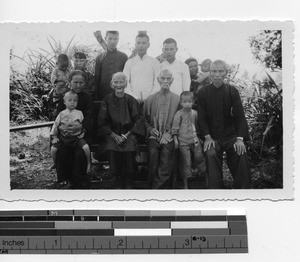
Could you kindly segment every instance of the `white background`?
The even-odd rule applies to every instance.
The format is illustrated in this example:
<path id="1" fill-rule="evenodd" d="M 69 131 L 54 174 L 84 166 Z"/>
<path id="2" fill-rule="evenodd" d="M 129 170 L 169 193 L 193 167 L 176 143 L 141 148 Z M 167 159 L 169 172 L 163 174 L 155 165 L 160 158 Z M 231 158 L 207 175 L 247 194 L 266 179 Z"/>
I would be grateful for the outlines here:
<path id="1" fill-rule="evenodd" d="M 168 202 L 164 203 L 154 202 L 143 203 L 139 202 L 123 202 L 119 201 L 114 203 L 94 202 L 72 202 L 68 203 L 42 202 L 0 202 L 0 208 L 28 209 L 33 208 L 49 209 L 66 208 L 70 209 L 87 208 L 102 209 L 115 208 L 124 209 L 128 208 L 157 209 L 192 209 L 215 208 L 228 208 L 232 207 L 245 208 L 247 212 L 249 243 L 249 254 L 221 255 L 212 254 L 208 255 L 167 255 L 161 256 L 151 255 L 147 256 L 127 255 L 123 257 L 117 256 L 44 256 L 1 256 L 0 261 L 19 261 L 23 258 L 27 261 L 51 261 L 55 260 L 74 261 L 96 261 L 103 260 L 118 261 L 122 260 L 131 261 L 151 261 L 161 259 L 180 261 L 198 261 L 202 259 L 206 261 L 287 261 L 292 262 L 300 261 L 300 219 L 299 180 L 298 175 L 300 166 L 297 156 L 299 156 L 299 137 L 300 106 L 298 85 L 300 86 L 299 78 L 300 74 L 299 67 L 299 56 L 297 52 L 300 47 L 299 24 L 300 26 L 299 9 L 296 0 L 272 1 L 262 0 L 240 1 L 236 0 L 188 1 L 170 0 L 124 1 L 120 0 L 94 1 L 63 0 L 41 1 L 1 0 L 0 5 L 0 22 L 21 22 L 26 21 L 30 22 L 71 21 L 142 21 L 165 20 L 238 20 L 293 20 L 295 24 L 295 84 L 296 88 L 294 93 L 295 103 L 295 139 L 294 148 L 295 168 L 294 172 L 295 180 L 294 201 L 208 201 L 203 203 L 187 202 Z M 2 157 L 8 153 L 0 152 Z"/>

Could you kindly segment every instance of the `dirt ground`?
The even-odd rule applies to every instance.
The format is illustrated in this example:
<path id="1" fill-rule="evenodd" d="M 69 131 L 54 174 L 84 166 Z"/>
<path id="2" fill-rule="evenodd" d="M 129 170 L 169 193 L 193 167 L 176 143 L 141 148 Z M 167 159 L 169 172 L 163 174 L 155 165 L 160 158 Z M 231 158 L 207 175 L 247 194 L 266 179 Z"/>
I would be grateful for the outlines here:
<path id="1" fill-rule="evenodd" d="M 30 130 L 14 132 L 10 133 L 10 173 L 11 189 L 68 189 L 68 186 L 61 186 L 56 181 L 56 170 L 51 170 L 52 161 L 50 155 L 49 136 L 50 128 L 39 128 Z M 91 189 L 119 189 L 120 187 L 118 180 L 111 176 L 106 165 L 93 164 L 92 171 L 90 178 L 91 184 Z M 275 188 L 277 187 L 270 177 L 265 175 L 264 169 L 259 165 L 251 168 L 252 174 L 253 188 Z M 147 172 L 143 167 L 139 173 L 135 182 L 135 188 L 139 189 L 143 189 L 147 188 Z M 190 181 L 190 188 L 195 189 L 205 189 L 205 182 L 203 177 L 197 177 Z M 224 164 L 224 180 L 225 188 L 229 189 L 232 188 L 233 179 L 225 163 Z M 175 185 L 176 190 L 182 188 L 181 182 L 177 181 Z"/>
<path id="2" fill-rule="evenodd" d="M 50 170 L 51 165 L 52 163 L 50 155 L 49 137 L 50 129 L 48 128 L 42 128 L 38 129 L 35 129 L 10 133 L 10 167 L 11 189 L 50 189 L 55 187 L 56 175 L 55 170 Z"/>
<path id="3" fill-rule="evenodd" d="M 30 130 L 14 132 L 10 133 L 10 169 L 11 189 L 68 189 L 68 186 L 61 186 L 56 181 L 56 170 L 51 170 L 52 161 L 50 155 L 49 136 L 50 128 L 39 128 Z M 91 184 L 91 189 L 116 189 L 121 188 L 118 180 L 110 175 L 107 165 L 93 164 L 92 171 L 90 178 Z M 148 187 L 147 178 L 147 170 L 143 167 L 139 169 L 134 185 L 136 189 L 144 189 Z M 190 181 L 190 188 L 205 188 L 204 178 L 197 177 Z M 181 188 L 182 186 L 180 181 L 176 181 L 175 186 L 177 188 Z"/>

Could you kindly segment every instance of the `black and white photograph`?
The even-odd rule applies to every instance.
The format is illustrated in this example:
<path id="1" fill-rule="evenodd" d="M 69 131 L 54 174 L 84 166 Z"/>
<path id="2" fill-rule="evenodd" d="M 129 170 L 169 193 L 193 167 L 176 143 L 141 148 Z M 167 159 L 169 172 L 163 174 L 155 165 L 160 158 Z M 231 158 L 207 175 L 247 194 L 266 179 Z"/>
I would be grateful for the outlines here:
<path id="1" fill-rule="evenodd" d="M 119 192 L 130 198 L 146 197 L 195 199 L 242 198 L 257 198 L 261 194 L 265 198 L 292 197 L 292 161 L 289 157 L 292 141 L 285 140 L 292 132 L 291 115 L 293 109 L 291 95 L 293 89 L 292 66 L 292 22 L 195 21 L 183 22 L 138 22 L 134 23 L 118 22 L 113 23 L 101 22 L 94 23 L 78 22 L 12 24 L 2 25 L 10 38 L 9 53 L 9 175 L 9 191 L 13 194 L 27 190 L 44 190 L 54 197 L 57 190 L 66 192 L 71 199 L 77 199 L 77 195 L 72 195 L 73 190 L 95 194 L 100 190 L 102 198 L 109 198 Z"/>
<path id="2" fill-rule="evenodd" d="M 299 160 L 299 126 L 300 120 L 299 97 L 299 8 L 296 0 L 275 1 L 267 0 L 238 1 L 172 0 L 157 1 L 127 0 L 63 0 L 41 1 L 2 0 L 0 4 L 0 83 L 2 88 L 0 108 L 1 173 L 0 186 L 1 261 L 100 261 L 151 261 L 155 260 L 176 261 L 273 261 L 299 261 Z M 198 232 L 191 216 L 199 215 L 202 225 L 209 223 L 209 233 Z M 106 234 L 114 230 L 113 236 L 97 236 L 104 223 L 110 227 Z M 102 214 L 107 219 L 124 217 L 124 221 L 103 221 Z M 238 221 L 229 221 L 227 225 L 221 225 L 232 216 L 239 216 Z M 187 222 L 194 223 L 193 229 L 181 228 Z M 141 252 L 150 242 L 150 252 Z M 120 224 L 127 224 L 131 227 L 120 230 Z M 70 122 L 65 122 L 72 114 L 75 118 Z M 184 230 L 188 237 L 176 234 Z M 83 236 L 78 226 L 89 235 Z"/>

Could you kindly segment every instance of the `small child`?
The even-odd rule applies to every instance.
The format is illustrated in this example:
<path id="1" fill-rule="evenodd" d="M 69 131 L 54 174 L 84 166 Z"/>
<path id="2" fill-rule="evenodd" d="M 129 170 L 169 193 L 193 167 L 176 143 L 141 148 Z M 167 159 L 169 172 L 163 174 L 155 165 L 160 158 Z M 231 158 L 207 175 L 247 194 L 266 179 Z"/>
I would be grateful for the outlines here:
<path id="1" fill-rule="evenodd" d="M 58 102 L 64 95 L 68 90 L 69 92 L 68 83 L 68 78 L 70 73 L 69 66 L 69 59 L 67 55 L 65 54 L 59 54 L 57 58 L 56 66 L 53 70 L 51 74 L 51 82 L 54 87 L 53 102 Z"/>
<path id="2" fill-rule="evenodd" d="M 203 87 L 208 85 L 211 84 L 212 81 L 210 73 L 210 66 L 212 62 L 212 60 L 208 59 L 206 59 L 200 64 L 201 68 L 201 72 L 198 76 L 197 82 L 201 85 L 198 86 L 198 91 Z"/>
<path id="3" fill-rule="evenodd" d="M 180 167 L 183 178 L 184 189 L 188 189 L 188 179 L 192 177 L 192 161 L 196 167 L 196 172 L 205 173 L 206 169 L 202 146 L 198 138 L 196 129 L 197 123 L 198 118 L 197 111 L 193 110 L 192 108 L 194 101 L 194 94 L 190 91 L 183 91 L 180 96 L 180 104 L 182 108 L 175 114 L 172 127 L 172 133 L 174 140 L 175 144 L 175 148 L 179 148 L 180 158 Z"/>
<path id="4" fill-rule="evenodd" d="M 87 57 L 85 53 L 81 52 L 76 52 L 73 57 L 74 66 L 74 70 L 79 70 L 83 71 L 86 75 L 86 80 L 85 87 L 83 91 L 84 92 L 92 96 L 94 95 L 95 85 L 95 79 L 93 75 L 89 72 L 88 72 L 86 68 L 87 64 Z"/>
<path id="5" fill-rule="evenodd" d="M 58 131 L 58 127 L 61 126 L 67 127 L 78 121 L 78 122 L 82 123 L 83 119 L 84 119 L 83 115 L 81 111 L 76 109 L 78 100 L 78 97 L 76 93 L 72 91 L 68 91 L 64 96 L 64 104 L 66 105 L 66 109 L 60 112 L 55 121 L 50 133 L 50 137 L 52 137 L 51 155 L 54 165 L 50 168 L 52 169 L 56 168 L 56 160 L 57 152 L 58 148 L 65 146 L 78 146 L 82 148 L 86 156 L 87 162 L 87 173 L 90 173 L 91 169 L 91 159 L 89 146 L 83 138 L 85 133 L 84 130 L 80 130 L 77 132 L 72 133 L 74 134 L 67 133 L 62 130 Z"/>

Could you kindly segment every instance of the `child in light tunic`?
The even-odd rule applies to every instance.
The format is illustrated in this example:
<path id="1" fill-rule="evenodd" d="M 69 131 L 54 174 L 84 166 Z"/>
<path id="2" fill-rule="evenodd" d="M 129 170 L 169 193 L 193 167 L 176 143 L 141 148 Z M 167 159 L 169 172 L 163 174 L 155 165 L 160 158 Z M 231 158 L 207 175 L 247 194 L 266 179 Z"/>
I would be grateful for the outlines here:
<path id="1" fill-rule="evenodd" d="M 194 96 L 192 92 L 188 91 L 183 91 L 180 96 L 180 104 L 182 108 L 178 110 L 174 117 L 172 128 L 172 133 L 174 140 L 175 144 L 175 148 L 179 148 L 180 155 L 180 170 L 183 177 L 183 186 L 186 190 L 188 187 L 188 179 L 192 177 L 192 167 L 193 163 L 196 168 L 193 173 L 200 172 L 204 173 L 206 170 L 205 165 L 205 161 L 203 153 L 202 145 L 197 135 L 196 124 L 198 120 L 197 111 L 193 110 L 192 108 L 194 101 Z"/>

